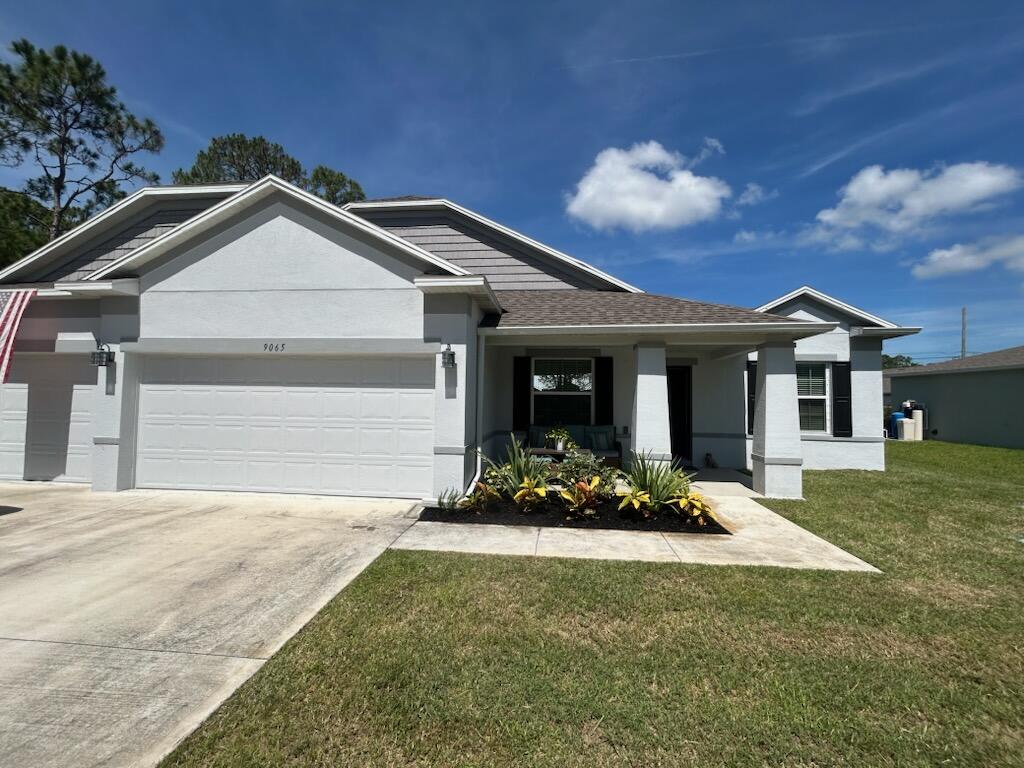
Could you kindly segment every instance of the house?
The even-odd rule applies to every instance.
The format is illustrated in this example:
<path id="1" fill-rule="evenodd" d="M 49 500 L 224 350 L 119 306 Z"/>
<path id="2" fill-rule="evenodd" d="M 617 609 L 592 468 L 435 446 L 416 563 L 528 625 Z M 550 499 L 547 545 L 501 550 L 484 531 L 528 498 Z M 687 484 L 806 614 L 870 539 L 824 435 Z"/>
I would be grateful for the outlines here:
<path id="1" fill-rule="evenodd" d="M 889 402 L 895 410 L 901 409 L 903 401 L 914 400 L 923 406 L 927 415 L 925 437 L 946 441 L 1016 448 L 1024 448 L 1024 401 L 1020 398 L 1024 388 L 1024 345 L 1011 348 L 928 365 L 886 370 L 885 376 L 890 388 Z"/>
<path id="2" fill-rule="evenodd" d="M 885 470 L 883 427 L 881 353 L 883 340 L 919 333 L 920 328 L 902 327 L 807 286 L 803 286 L 757 308 L 761 311 L 813 322 L 834 324 L 832 330 L 798 340 L 795 346 L 795 365 L 797 380 L 797 403 L 802 459 L 804 469 L 850 469 Z M 756 389 L 753 373 L 757 366 L 758 353 L 749 353 L 748 358 L 748 399 L 750 387 Z M 748 417 L 748 455 L 753 441 L 752 419 Z"/>
<path id="3" fill-rule="evenodd" d="M 404 198 L 335 206 L 271 176 L 254 183 L 142 189 L 1 272 L 0 288 L 37 290 L 16 339 L 9 382 L 0 388 L 0 478 L 91 483 L 93 489 L 188 488 L 434 498 L 445 489 L 466 487 L 481 469 L 478 448 L 495 455 L 513 431 L 529 434 L 531 425 L 574 424 L 589 429 L 596 448 L 617 447 L 702 464 L 707 454 L 718 466 L 751 467 L 756 489 L 770 496 L 800 497 L 802 466 L 883 466 L 880 442 L 881 339 L 909 332 L 807 288 L 756 310 L 654 295 L 445 199 Z"/>

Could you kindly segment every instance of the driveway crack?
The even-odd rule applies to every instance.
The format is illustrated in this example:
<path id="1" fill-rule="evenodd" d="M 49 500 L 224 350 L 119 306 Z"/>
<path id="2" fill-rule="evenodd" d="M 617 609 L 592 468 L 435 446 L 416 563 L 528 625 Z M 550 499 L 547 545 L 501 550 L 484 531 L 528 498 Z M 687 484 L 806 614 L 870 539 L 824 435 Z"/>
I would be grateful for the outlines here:
<path id="1" fill-rule="evenodd" d="M 221 653 L 168 649 L 150 648 L 71 641 L 66 641 L 0 636 L 0 641 L 4 641 L 84 647 L 152 653 L 171 654 L 225 658 L 258 661 L 266 661 L 270 657 L 247 656 Z"/>

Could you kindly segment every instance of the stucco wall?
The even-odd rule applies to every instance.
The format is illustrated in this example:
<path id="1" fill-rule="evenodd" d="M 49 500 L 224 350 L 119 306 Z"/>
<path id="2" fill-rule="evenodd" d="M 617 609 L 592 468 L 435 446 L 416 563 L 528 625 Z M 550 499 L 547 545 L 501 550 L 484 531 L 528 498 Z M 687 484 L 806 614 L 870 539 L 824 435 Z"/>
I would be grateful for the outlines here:
<path id="1" fill-rule="evenodd" d="M 159 265 L 142 276 L 140 305 L 142 338 L 362 338 L 423 338 L 423 294 L 410 282 L 423 270 L 393 257 L 284 202 L 270 204 Z"/>
<path id="2" fill-rule="evenodd" d="M 904 400 L 912 399 L 925 404 L 928 411 L 928 438 L 946 441 L 1018 448 L 1024 448 L 1024 401 L 1020 398 L 1024 388 L 1024 369 L 893 377 L 890 404 L 899 408 Z"/>

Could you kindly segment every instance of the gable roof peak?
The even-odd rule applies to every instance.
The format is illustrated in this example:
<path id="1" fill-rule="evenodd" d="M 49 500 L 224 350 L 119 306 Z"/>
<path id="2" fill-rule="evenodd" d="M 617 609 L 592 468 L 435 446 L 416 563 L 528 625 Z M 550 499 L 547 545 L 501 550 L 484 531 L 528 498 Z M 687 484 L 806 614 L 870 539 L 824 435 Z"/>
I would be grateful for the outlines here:
<path id="1" fill-rule="evenodd" d="M 806 284 L 756 308 L 757 311 L 766 312 L 771 311 L 801 296 L 807 296 L 827 306 L 882 328 L 893 329 L 898 328 L 897 324 L 893 323 L 814 288 Z"/>

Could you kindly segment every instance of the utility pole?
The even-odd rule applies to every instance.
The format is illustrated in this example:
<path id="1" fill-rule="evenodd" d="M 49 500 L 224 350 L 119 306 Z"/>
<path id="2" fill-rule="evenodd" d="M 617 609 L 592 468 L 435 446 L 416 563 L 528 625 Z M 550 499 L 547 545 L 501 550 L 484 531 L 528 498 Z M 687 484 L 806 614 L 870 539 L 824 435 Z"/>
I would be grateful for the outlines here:
<path id="1" fill-rule="evenodd" d="M 960 359 L 966 358 L 967 354 L 967 308 L 962 306 L 961 315 L 961 344 Z"/>

